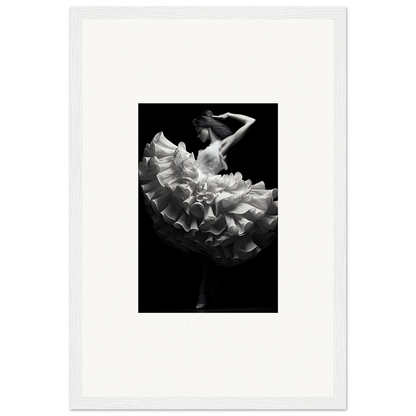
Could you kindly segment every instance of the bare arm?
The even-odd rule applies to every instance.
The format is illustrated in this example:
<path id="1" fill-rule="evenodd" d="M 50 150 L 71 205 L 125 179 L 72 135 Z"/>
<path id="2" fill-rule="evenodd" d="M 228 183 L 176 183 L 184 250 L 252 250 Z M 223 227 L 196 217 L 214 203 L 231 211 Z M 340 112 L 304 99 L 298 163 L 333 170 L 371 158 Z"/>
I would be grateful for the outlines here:
<path id="1" fill-rule="evenodd" d="M 250 127 L 255 121 L 255 119 L 241 114 L 226 113 L 219 116 L 212 116 L 215 118 L 224 119 L 228 118 L 232 118 L 237 120 L 243 123 L 243 126 L 241 127 L 233 134 L 224 139 L 223 140 L 221 146 L 221 153 L 226 156 L 227 151 L 245 136 L 247 132 Z"/>

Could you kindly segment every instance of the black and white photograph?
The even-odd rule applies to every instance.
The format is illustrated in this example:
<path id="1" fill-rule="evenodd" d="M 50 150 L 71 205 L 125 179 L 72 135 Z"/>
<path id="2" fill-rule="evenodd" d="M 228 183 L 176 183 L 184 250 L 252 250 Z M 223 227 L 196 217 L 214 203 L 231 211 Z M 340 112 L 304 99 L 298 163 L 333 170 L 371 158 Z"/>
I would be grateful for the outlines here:
<path id="1" fill-rule="evenodd" d="M 345 210 L 345 168 L 342 157 L 345 146 L 345 8 L 181 8 L 121 8 L 75 8 L 72 13 L 71 80 L 72 183 L 71 316 L 72 322 L 71 409 L 91 408 L 156 409 L 345 408 L 345 288 Z"/>
<path id="2" fill-rule="evenodd" d="M 188 103 L 184 104 L 140 103 L 138 107 L 139 175 L 139 269 L 138 283 L 139 312 L 230 312 L 259 312 L 278 313 L 278 103 Z"/>

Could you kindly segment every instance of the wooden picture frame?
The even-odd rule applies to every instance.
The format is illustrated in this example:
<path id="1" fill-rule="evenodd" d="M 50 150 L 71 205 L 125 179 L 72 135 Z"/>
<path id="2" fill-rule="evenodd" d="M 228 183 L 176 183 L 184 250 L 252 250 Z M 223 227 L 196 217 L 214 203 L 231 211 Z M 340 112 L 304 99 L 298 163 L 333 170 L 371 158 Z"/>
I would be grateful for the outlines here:
<path id="1" fill-rule="evenodd" d="M 75 7 L 70 9 L 70 409 L 346 409 L 346 8 L 338 7 Z M 260 102 L 279 103 L 279 226 L 279 314 L 237 315 L 221 320 L 210 315 L 169 315 L 145 318 L 137 312 L 136 280 L 137 266 L 137 192 L 137 143 L 137 105 L 141 102 Z M 207 82 L 204 70 L 216 68 L 209 60 L 199 74 L 192 71 L 195 60 L 213 56 L 212 45 L 207 41 L 201 50 L 193 48 L 195 39 L 208 33 L 218 47 L 218 56 L 233 58 L 222 63 Z M 239 61 L 242 55 L 234 54 L 232 46 L 245 50 L 234 36 L 240 32 L 254 60 Z M 165 49 L 160 40 L 178 39 L 173 48 Z M 169 342 L 178 362 L 165 355 Z M 263 353 L 274 371 L 263 369 Z M 158 54 L 162 51 L 167 54 L 162 69 Z M 225 380 L 224 395 L 219 393 L 219 380 Z M 175 56 L 185 56 L 186 63 L 175 63 Z M 199 354 L 189 354 L 192 343 L 198 348 Z M 230 333 L 234 334 L 227 345 L 220 344 Z M 178 82 L 182 82 L 182 94 L 178 95 Z M 199 359 L 203 370 L 194 369 Z M 212 343 L 207 347 L 207 333 Z"/>

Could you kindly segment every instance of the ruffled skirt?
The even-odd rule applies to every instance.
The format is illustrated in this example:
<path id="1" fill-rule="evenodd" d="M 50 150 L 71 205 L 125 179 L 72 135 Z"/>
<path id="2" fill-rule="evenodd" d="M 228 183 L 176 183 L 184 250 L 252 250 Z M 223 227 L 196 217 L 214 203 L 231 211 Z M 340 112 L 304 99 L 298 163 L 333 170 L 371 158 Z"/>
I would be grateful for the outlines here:
<path id="1" fill-rule="evenodd" d="M 186 151 L 185 144 L 181 142 L 177 147 L 164 137 L 163 133 L 159 132 L 150 143 L 146 145 L 142 161 L 139 165 L 139 174 L 140 186 L 145 196 L 145 202 L 154 224 L 155 232 L 169 245 L 187 252 L 192 251 L 209 256 L 216 264 L 233 266 L 253 258 L 272 241 L 276 234 L 274 231 L 277 225 L 277 189 L 266 190 L 264 182 L 252 184 L 250 180 L 243 180 L 241 173 L 221 175 L 204 175 L 198 169 L 198 164 L 193 154 Z"/>

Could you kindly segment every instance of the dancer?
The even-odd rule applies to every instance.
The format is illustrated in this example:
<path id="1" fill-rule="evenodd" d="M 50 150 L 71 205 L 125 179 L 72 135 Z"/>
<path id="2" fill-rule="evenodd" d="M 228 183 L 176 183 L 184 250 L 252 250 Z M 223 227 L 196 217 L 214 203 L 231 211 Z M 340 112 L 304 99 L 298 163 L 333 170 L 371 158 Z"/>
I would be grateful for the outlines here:
<path id="1" fill-rule="evenodd" d="M 277 189 L 266 190 L 264 182 L 254 184 L 249 180 L 244 180 L 239 172 L 220 175 L 221 171 L 228 170 L 226 159 L 228 150 L 239 142 L 248 132 L 255 119 L 241 114 L 225 113 L 217 116 L 208 110 L 192 121 L 199 139 L 204 143 L 210 143 L 207 147 L 199 151 L 197 159 L 187 151 L 184 143 L 180 142 L 177 146 L 171 142 L 160 131 L 145 147 L 143 158 L 139 165 L 139 175 L 141 188 L 145 195 L 146 200 L 157 234 L 167 243 L 186 252 L 192 251 L 201 255 L 201 281 L 196 308 L 201 309 L 206 307 L 207 300 L 206 291 L 209 278 L 208 267 L 210 260 L 221 266 L 235 266 L 251 259 L 269 244 L 275 236 L 274 230 L 277 225 Z M 229 118 L 237 120 L 243 124 L 234 134 L 223 121 Z"/>

